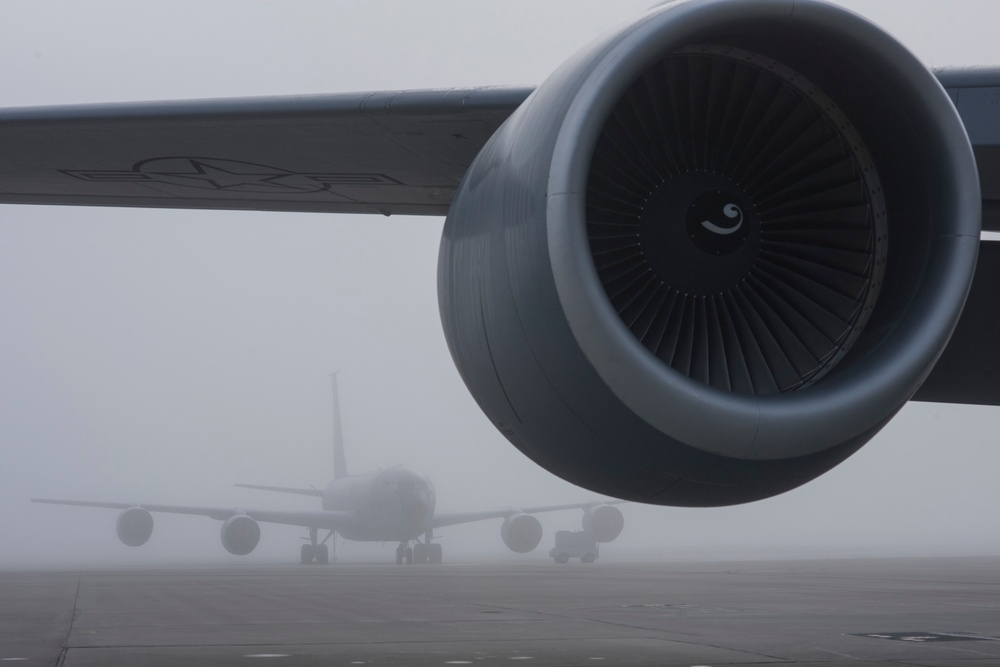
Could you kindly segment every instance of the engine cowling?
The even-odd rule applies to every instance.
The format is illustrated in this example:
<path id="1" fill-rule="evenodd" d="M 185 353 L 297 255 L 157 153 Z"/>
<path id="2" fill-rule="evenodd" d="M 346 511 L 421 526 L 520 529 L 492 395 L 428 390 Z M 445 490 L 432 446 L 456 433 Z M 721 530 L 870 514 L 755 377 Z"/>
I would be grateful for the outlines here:
<path id="1" fill-rule="evenodd" d="M 235 555 L 246 555 L 252 552 L 259 542 L 260 536 L 260 529 L 258 523 L 250 517 L 244 514 L 239 514 L 228 518 L 223 524 L 221 530 L 221 537 L 222 543 L 226 550 Z"/>
<path id="2" fill-rule="evenodd" d="M 119 539 L 126 545 L 135 547 L 144 545 L 150 538 L 153 528 L 153 518 L 150 512 L 137 506 L 123 510 L 119 515 L 116 522 L 116 531 Z"/>
<path id="3" fill-rule="evenodd" d="M 664 5 L 584 49 L 545 81 L 491 138 L 472 165 L 455 196 L 444 229 L 439 262 L 439 300 L 446 337 L 460 373 L 482 409 L 512 443 L 542 466 L 575 484 L 616 497 L 666 505 L 703 506 L 738 504 L 782 493 L 831 469 L 868 441 L 913 396 L 948 342 L 969 291 L 979 244 L 980 193 L 973 154 L 957 111 L 933 75 L 901 45 L 877 27 L 848 11 L 814 0 L 698 0 Z"/>
<path id="4" fill-rule="evenodd" d="M 501 526 L 501 536 L 504 543 L 508 548 L 517 553 L 526 553 L 535 549 L 541 541 L 543 531 L 540 523 L 536 517 L 526 514 L 515 514 L 505 518 Z"/>
<path id="5" fill-rule="evenodd" d="M 604 543 L 611 542 L 619 536 L 624 527 L 624 516 L 618 508 L 610 505 L 597 505 L 586 509 L 583 516 L 582 527 L 584 531 L 594 536 L 597 541 Z"/>

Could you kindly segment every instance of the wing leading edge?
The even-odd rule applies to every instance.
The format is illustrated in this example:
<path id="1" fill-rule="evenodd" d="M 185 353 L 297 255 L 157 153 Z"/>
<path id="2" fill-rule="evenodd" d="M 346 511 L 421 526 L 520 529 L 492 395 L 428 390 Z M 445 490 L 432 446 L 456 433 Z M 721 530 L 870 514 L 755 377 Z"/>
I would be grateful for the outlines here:
<path id="1" fill-rule="evenodd" d="M 462 176 L 488 139 L 534 90 L 530 87 L 487 87 L 466 89 L 355 93 L 344 94 L 0 109 L 0 203 L 425 215 L 445 215 Z M 993 121 L 993 102 L 1000 93 L 1000 69 L 945 69 L 935 72 L 959 110 L 976 151 L 984 197 L 984 229 L 1000 231 L 1000 130 Z"/>
<path id="2" fill-rule="evenodd" d="M 0 110 L 0 203 L 426 215 L 444 215 L 461 178 L 486 141 L 531 92 L 532 88 L 480 88 L 472 89 L 362 93 L 308 96 L 26 108 Z"/>
<path id="3" fill-rule="evenodd" d="M 340 531 L 355 527 L 357 518 L 350 512 L 330 511 L 281 511 L 229 508 L 167 505 L 136 503 L 126 503 L 33 498 L 30 502 L 126 510 L 132 508 L 140 508 L 150 512 L 206 516 L 213 519 L 224 521 L 234 516 L 245 515 L 259 522 L 299 526 L 310 528 Z"/>
<path id="4" fill-rule="evenodd" d="M 0 109 L 0 203 L 431 215 L 445 215 L 460 180 L 487 140 L 534 90 L 528 87 L 363 93 L 292 97 Z M 1000 254 L 987 242 L 981 247 L 977 279 L 952 341 L 915 400 L 1000 405 L 1000 355 L 987 354 L 1000 330 L 992 287 L 1000 270 Z M 1000 232 L 1000 126 L 995 121 L 996 100 L 1000 98 L 1000 69 L 941 69 L 935 73 L 957 107 L 975 151 L 983 195 L 983 230 Z"/>
<path id="5" fill-rule="evenodd" d="M 235 487 L 245 488 L 292 494 L 303 495 L 322 498 L 324 494 L 323 490 L 315 489 L 310 489 L 257 485 L 236 483 Z"/>
<path id="6" fill-rule="evenodd" d="M 586 510 L 592 507 L 603 505 L 612 505 L 623 504 L 627 501 L 613 500 L 598 500 L 581 503 L 577 503 L 519 508 L 515 507 L 509 507 L 483 511 L 471 512 L 441 513 L 436 511 L 432 523 L 432 528 L 438 528 L 460 524 L 499 518 L 505 518 L 519 514 L 532 514 L 575 509 L 581 509 Z"/>
<path id="7" fill-rule="evenodd" d="M 946 348 L 913 400 L 920 401 L 992 405 L 1000 405 L 1000 355 L 993 353 L 1000 330 L 1000 311 L 997 307 L 996 286 L 1000 280 L 1000 242 L 985 241 L 980 244 L 974 280 L 959 322 Z M 985 231 L 1000 232 L 1000 125 L 997 121 L 997 102 L 1000 98 L 1000 69 L 994 68 L 940 69 L 934 73 L 947 90 L 961 117 L 972 144 L 976 159 L 982 192 L 982 226 Z"/>

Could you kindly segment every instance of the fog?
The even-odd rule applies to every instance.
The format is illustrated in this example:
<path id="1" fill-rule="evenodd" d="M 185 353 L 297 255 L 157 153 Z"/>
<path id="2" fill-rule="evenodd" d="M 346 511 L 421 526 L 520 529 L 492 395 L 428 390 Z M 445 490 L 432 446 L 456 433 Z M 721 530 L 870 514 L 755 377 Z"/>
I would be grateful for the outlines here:
<path id="1" fill-rule="evenodd" d="M 0 568 L 295 561 L 304 530 L 263 524 L 259 549 L 245 558 L 228 555 L 219 543 L 219 522 L 202 517 L 157 515 L 153 538 L 142 548 L 127 548 L 115 538 L 116 511 L 29 504 L 29 497 L 318 510 L 316 499 L 232 488 L 234 482 L 288 486 L 325 485 L 332 475 L 330 372 L 338 369 L 348 464 L 354 473 L 403 462 L 433 478 L 441 511 L 571 502 L 595 497 L 541 470 L 506 442 L 474 404 L 451 361 L 438 320 L 435 262 L 443 218 L 1 206 L 0 222 Z M 539 83 L 565 58 L 595 35 L 645 9 L 651 1 L 339 1 L 334 2 L 8 3 L 0 11 L 0 107 L 30 105 Z M 625 532 L 601 551 L 604 560 L 968 554 L 1000 553 L 995 523 L 1000 491 L 994 479 L 1000 456 L 993 433 L 1000 416 L 997 408 L 911 404 L 860 452 L 824 477 L 784 496 L 735 508 L 697 510 L 627 505 Z M 892 31 L 930 65 L 1000 63 L 1000 47 L 991 32 L 1000 12 L 995 0 L 932 2 L 846 2 Z M 579 529 L 579 511 L 541 516 L 546 535 L 537 551 L 522 557 L 504 549 L 496 521 L 441 530 L 446 558 L 544 559 L 555 529 Z M 342 560 L 389 562 L 395 545 L 337 544 Z"/>

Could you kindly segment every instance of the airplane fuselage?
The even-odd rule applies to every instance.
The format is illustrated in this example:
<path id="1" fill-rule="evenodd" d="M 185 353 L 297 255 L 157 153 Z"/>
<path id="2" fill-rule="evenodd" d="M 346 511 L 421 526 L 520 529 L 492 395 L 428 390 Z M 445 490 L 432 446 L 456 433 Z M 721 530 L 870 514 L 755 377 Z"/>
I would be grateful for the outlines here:
<path id="1" fill-rule="evenodd" d="M 330 511 L 344 511 L 353 513 L 357 518 L 355 524 L 337 531 L 346 539 L 362 541 L 405 541 L 414 539 L 426 533 L 430 528 L 434 514 L 436 501 L 434 488 L 429 478 L 417 471 L 403 466 L 397 466 L 369 474 L 349 476 L 334 480 L 324 490 L 323 509 Z"/>

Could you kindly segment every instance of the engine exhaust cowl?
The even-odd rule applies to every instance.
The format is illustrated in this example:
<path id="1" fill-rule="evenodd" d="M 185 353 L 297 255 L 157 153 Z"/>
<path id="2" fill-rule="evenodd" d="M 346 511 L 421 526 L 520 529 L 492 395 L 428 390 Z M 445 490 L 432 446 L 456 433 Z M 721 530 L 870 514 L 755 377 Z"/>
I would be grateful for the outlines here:
<path id="1" fill-rule="evenodd" d="M 222 544 L 229 553 L 242 556 L 251 553 L 258 544 L 260 537 L 260 529 L 258 523 L 250 517 L 244 514 L 239 514 L 230 517 L 222 524 L 221 535 Z"/>
<path id="2" fill-rule="evenodd" d="M 543 534 L 542 526 L 536 517 L 521 513 L 506 517 L 501 526 L 501 536 L 504 543 L 508 548 L 517 553 L 527 553 L 535 549 L 540 542 Z"/>
<path id="3" fill-rule="evenodd" d="M 611 542 L 620 535 L 624 527 L 624 516 L 618 508 L 610 505 L 598 505 L 586 509 L 583 516 L 582 527 L 584 531 L 594 536 L 597 541 L 603 543 Z"/>
<path id="4" fill-rule="evenodd" d="M 537 89 L 488 142 L 465 176 L 446 221 L 439 260 L 439 298 L 446 337 L 464 382 L 497 428 L 529 457 L 565 479 L 601 493 L 650 503 L 703 506 L 736 504 L 779 494 L 824 473 L 862 446 L 907 402 L 929 373 L 955 327 L 970 286 L 979 244 L 980 196 L 975 162 L 966 132 L 949 98 L 933 75 L 892 37 L 856 14 L 816 0 L 695 0 L 661 6 L 578 53 Z"/>
<path id="5" fill-rule="evenodd" d="M 121 542 L 128 546 L 136 547 L 144 545 L 150 539 L 153 528 L 153 518 L 150 512 L 137 506 L 123 510 L 119 515 L 116 522 L 116 532 Z"/>

